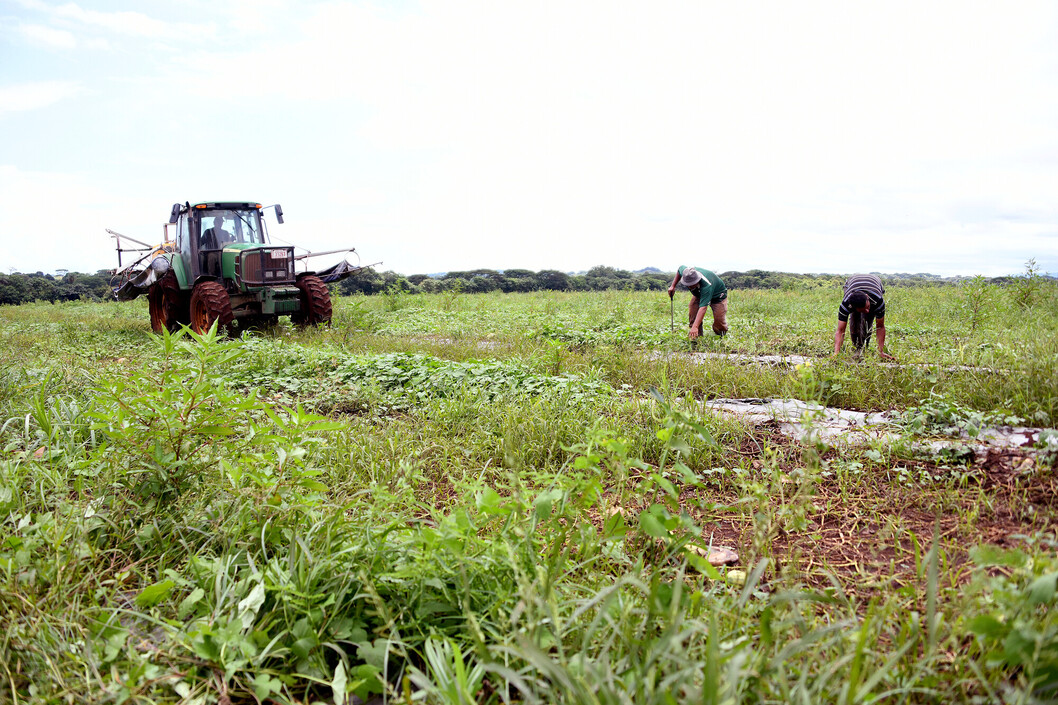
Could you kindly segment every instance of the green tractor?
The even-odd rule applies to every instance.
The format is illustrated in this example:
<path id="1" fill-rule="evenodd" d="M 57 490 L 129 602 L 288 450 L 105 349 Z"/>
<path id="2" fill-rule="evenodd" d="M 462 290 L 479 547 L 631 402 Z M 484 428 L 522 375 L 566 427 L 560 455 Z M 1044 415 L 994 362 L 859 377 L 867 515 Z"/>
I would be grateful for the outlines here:
<path id="1" fill-rule="evenodd" d="M 114 293 L 119 300 L 130 300 L 147 293 L 152 328 L 159 333 L 165 330 L 174 332 L 185 324 L 201 335 L 214 324 L 230 330 L 270 324 L 287 315 L 298 326 L 315 326 L 331 323 L 332 307 L 328 286 L 361 270 L 345 261 L 322 272 L 296 271 L 295 263 L 310 256 L 356 251 L 352 248 L 320 253 L 295 255 L 293 245 L 271 245 L 263 215 L 266 208 L 254 202 L 174 203 L 161 245 L 153 246 L 108 230 L 117 241 L 119 265 Z M 122 252 L 147 252 L 135 262 L 122 268 Z M 273 209 L 278 223 L 283 223 L 283 210 L 278 204 L 266 207 Z M 123 239 L 143 247 L 122 249 Z"/>

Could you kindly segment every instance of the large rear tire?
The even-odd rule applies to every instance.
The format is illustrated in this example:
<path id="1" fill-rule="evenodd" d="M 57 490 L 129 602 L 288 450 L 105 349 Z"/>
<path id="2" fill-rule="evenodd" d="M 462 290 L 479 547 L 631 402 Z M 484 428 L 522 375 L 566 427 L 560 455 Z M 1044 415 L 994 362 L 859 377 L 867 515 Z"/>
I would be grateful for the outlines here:
<path id="1" fill-rule="evenodd" d="M 160 334 L 167 330 L 171 333 L 175 333 L 180 327 L 182 323 L 187 323 L 187 317 L 182 309 L 186 305 L 180 291 L 175 275 L 170 270 L 148 290 L 148 299 L 151 324 L 155 333 Z"/>
<path id="2" fill-rule="evenodd" d="M 201 334 L 207 333 L 216 321 L 219 330 L 226 328 L 231 325 L 234 319 L 229 295 L 222 285 L 214 281 L 204 281 L 197 284 L 193 291 L 191 299 L 191 327 L 196 333 Z"/>
<path id="3" fill-rule="evenodd" d="M 300 292 L 300 310 L 291 316 L 292 323 L 301 327 L 316 326 L 323 324 L 329 325 L 332 318 L 332 305 L 328 288 L 324 282 L 315 275 L 307 275 L 297 281 L 296 285 Z"/>

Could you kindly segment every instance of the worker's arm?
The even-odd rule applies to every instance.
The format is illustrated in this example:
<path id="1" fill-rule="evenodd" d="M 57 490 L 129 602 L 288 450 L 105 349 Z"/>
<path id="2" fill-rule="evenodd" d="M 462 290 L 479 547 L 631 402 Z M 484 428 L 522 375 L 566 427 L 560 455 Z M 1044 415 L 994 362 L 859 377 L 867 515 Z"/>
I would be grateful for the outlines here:
<path id="1" fill-rule="evenodd" d="M 705 312 L 711 307 L 707 306 L 700 306 L 696 315 L 695 320 L 689 329 L 689 335 L 692 340 L 698 338 L 698 329 L 702 326 L 705 314 Z"/>
<path id="2" fill-rule="evenodd" d="M 843 321 L 839 320 L 835 333 L 834 340 L 835 341 L 834 348 L 834 356 L 839 353 L 843 343 L 847 326 L 847 321 Z"/>
<path id="3" fill-rule="evenodd" d="M 678 270 L 673 280 L 668 289 L 668 293 L 670 297 L 670 299 L 673 298 L 676 288 L 680 280 L 680 276 Z"/>
<path id="4" fill-rule="evenodd" d="M 880 317 L 876 319 L 876 335 L 878 347 L 878 351 L 881 358 L 889 360 L 894 360 L 895 358 L 885 352 L 884 348 L 886 333 L 884 322 L 884 317 Z"/>

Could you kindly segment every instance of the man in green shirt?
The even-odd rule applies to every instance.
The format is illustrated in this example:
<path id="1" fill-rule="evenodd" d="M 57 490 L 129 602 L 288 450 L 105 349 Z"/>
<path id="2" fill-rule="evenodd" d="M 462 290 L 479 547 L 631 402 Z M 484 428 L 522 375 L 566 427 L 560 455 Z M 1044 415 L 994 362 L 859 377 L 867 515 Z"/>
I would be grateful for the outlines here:
<path id="1" fill-rule="evenodd" d="M 677 285 L 682 284 L 691 292 L 688 317 L 689 325 L 689 337 L 693 340 L 704 334 L 703 325 L 705 311 L 711 308 L 713 317 L 712 330 L 717 335 L 724 335 L 729 331 L 726 317 L 728 305 L 726 284 L 712 271 L 683 265 L 679 267 L 675 277 L 668 290 L 670 300 L 674 295 Z"/>

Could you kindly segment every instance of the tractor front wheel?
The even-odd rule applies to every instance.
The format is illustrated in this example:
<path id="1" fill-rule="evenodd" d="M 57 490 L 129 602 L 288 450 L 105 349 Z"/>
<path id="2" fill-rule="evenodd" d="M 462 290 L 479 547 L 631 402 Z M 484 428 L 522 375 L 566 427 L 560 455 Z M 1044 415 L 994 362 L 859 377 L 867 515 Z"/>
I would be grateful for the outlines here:
<path id="1" fill-rule="evenodd" d="M 151 323 L 154 332 L 160 334 L 167 330 L 171 333 L 175 333 L 186 320 L 186 312 L 182 311 L 182 307 L 186 307 L 186 300 L 181 295 L 175 275 L 170 270 L 148 290 L 148 300 Z"/>
<path id="2" fill-rule="evenodd" d="M 324 282 L 315 275 L 307 275 L 297 281 L 296 286 L 300 291 L 300 310 L 290 318 L 295 325 L 303 327 L 311 325 L 330 324 L 332 317 L 332 305 L 328 288 Z"/>
<path id="3" fill-rule="evenodd" d="M 191 299 L 191 327 L 196 333 L 201 334 L 207 333 L 215 322 L 220 330 L 231 325 L 234 319 L 229 295 L 222 285 L 214 281 L 204 281 L 197 284 L 194 288 Z"/>

